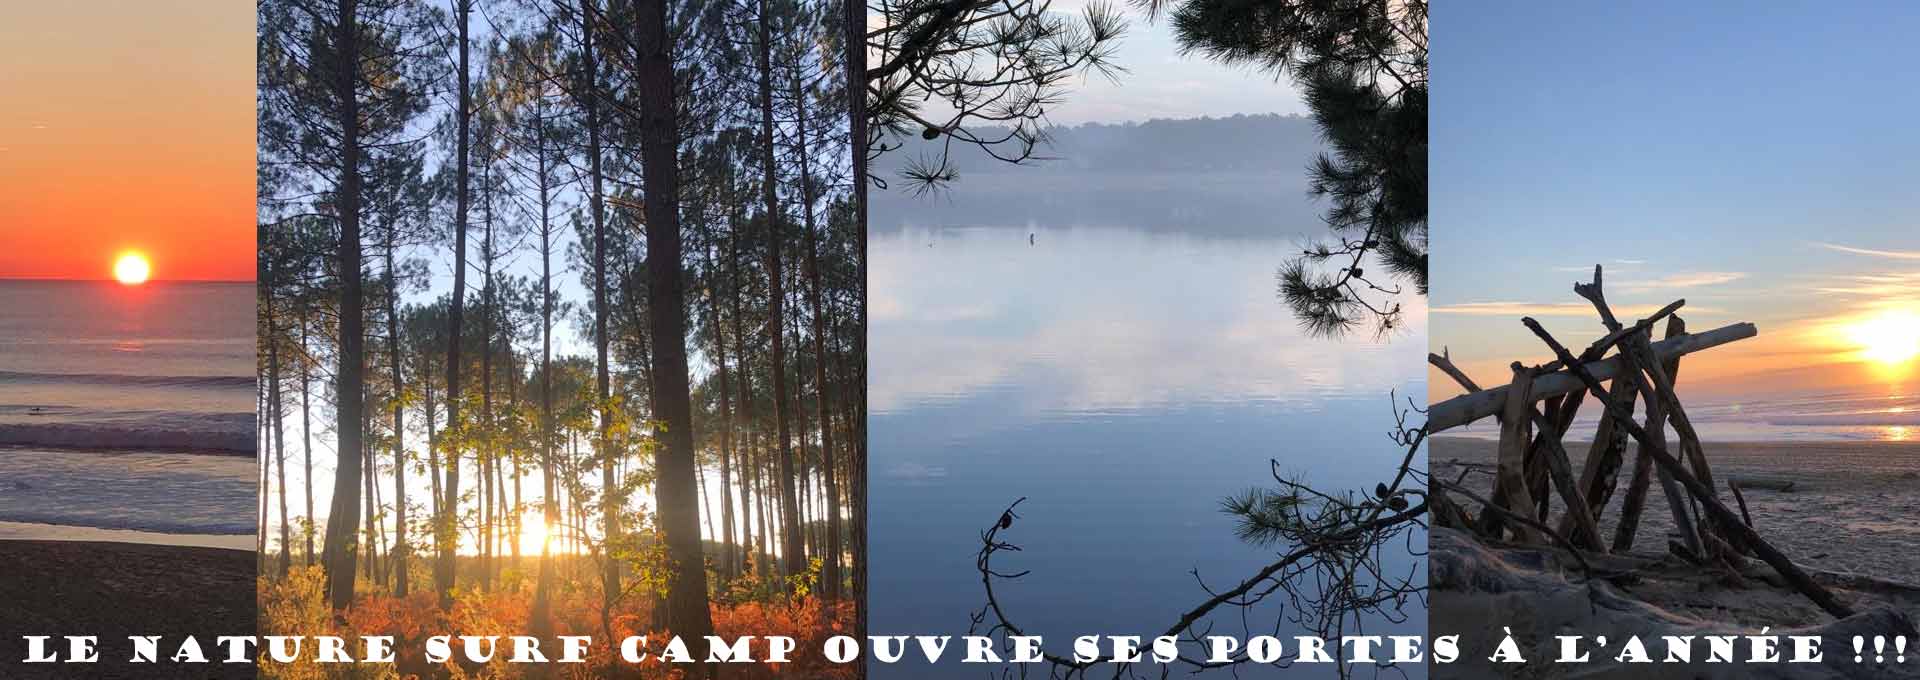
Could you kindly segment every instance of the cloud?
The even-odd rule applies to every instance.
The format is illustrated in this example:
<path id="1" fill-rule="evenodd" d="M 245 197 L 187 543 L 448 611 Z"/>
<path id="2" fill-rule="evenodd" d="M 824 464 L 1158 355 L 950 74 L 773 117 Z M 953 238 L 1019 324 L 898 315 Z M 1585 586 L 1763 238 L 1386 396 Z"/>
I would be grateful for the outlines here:
<path id="1" fill-rule="evenodd" d="M 1469 316 L 1499 316 L 1514 317 L 1527 316 L 1540 317 L 1593 316 L 1597 313 L 1589 303 L 1560 303 L 1556 304 L 1507 301 L 1495 301 L 1432 306 L 1429 311 L 1434 314 L 1449 314 Z M 1622 317 L 1644 316 L 1659 310 L 1662 305 L 1613 305 L 1613 312 Z M 1698 314 L 1719 312 L 1714 308 L 1687 306 L 1682 311 Z"/>
<path id="2" fill-rule="evenodd" d="M 1680 288 L 1688 288 L 1724 284 L 1746 278 L 1747 274 L 1742 272 L 1684 272 L 1663 277 L 1650 281 L 1629 282 L 1617 285 L 1622 291 L 1639 292 Z"/>
<path id="3" fill-rule="evenodd" d="M 1648 260 L 1638 259 L 1615 259 L 1606 265 L 1606 271 L 1617 271 L 1637 268 L 1646 264 Z M 1558 266 L 1552 269 L 1557 272 L 1580 273 L 1591 273 L 1595 266 L 1591 264 L 1572 266 Z"/>
<path id="4" fill-rule="evenodd" d="M 1908 298 L 1920 296 L 1920 272 L 1884 272 L 1829 278 L 1812 290 L 1820 293 L 1840 295 L 1855 295 L 1882 298 Z"/>
<path id="5" fill-rule="evenodd" d="M 1893 259 L 1914 260 L 1920 260 L 1920 251 L 1907 251 L 1883 250 L 1860 248 L 1828 243 L 1820 242 L 1814 244 L 1820 247 L 1839 252 L 1860 255 Z"/>

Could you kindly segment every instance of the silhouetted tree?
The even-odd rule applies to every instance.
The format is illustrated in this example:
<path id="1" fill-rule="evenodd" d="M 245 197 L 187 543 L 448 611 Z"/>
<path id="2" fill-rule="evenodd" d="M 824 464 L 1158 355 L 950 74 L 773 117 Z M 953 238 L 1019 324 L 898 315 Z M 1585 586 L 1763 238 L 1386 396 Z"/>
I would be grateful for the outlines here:
<path id="1" fill-rule="evenodd" d="M 1331 202 L 1323 217 L 1334 238 L 1309 244 L 1301 254 L 1279 270 L 1279 292 L 1306 329 L 1326 335 L 1343 335 L 1370 318 L 1378 334 L 1390 333 L 1401 322 L 1400 286 L 1390 280 L 1410 282 L 1420 296 L 1427 293 L 1428 249 L 1427 224 L 1428 82 L 1426 1 L 1386 2 L 1367 0 L 1285 0 L 1251 3 L 1222 0 L 1140 0 L 1150 11 L 1167 13 L 1182 48 L 1228 64 L 1247 65 L 1292 77 L 1302 88 L 1309 109 L 1329 148 L 1312 164 L 1310 192 Z M 1377 262 L 1386 275 L 1368 271 Z"/>
<path id="2" fill-rule="evenodd" d="M 1092 72 L 1112 77 L 1120 69 L 1110 60 L 1126 25 L 1110 5 L 1098 2 L 1086 5 L 1077 17 L 1052 10 L 1052 0 L 869 0 L 867 14 L 877 26 L 866 31 L 867 69 L 860 77 L 865 86 L 865 148 L 869 160 L 899 148 L 901 141 L 916 136 L 926 140 L 946 139 L 939 150 L 908 161 L 900 175 L 916 191 L 926 191 L 958 177 L 947 156 L 954 143 L 974 146 L 1002 161 L 1018 163 L 1033 159 L 1046 134 L 1046 107 L 1060 102 L 1070 79 Z"/>
<path id="3" fill-rule="evenodd" d="M 337 350 L 334 376 L 337 422 L 349 424 L 338 428 L 336 481 L 324 545 L 330 601 L 335 609 L 344 609 L 352 602 L 365 444 L 361 423 L 365 414 L 365 344 L 362 224 L 367 208 L 366 186 L 384 158 L 415 153 L 407 133 L 409 124 L 426 106 L 414 64 L 426 8 L 410 0 L 264 0 L 260 5 L 260 137 L 262 162 L 285 168 L 294 181 L 283 184 L 285 195 L 263 197 L 264 211 L 312 211 L 335 226 L 331 267 L 337 293 Z"/>

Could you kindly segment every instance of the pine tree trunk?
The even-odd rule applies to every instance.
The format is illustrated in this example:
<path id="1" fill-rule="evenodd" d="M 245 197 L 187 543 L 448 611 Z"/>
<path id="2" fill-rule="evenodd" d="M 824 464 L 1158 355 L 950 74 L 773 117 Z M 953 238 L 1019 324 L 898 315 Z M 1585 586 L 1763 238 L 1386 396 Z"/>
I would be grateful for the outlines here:
<path id="1" fill-rule="evenodd" d="M 310 567 L 315 564 L 315 528 L 316 524 L 313 478 L 310 395 L 311 391 L 310 354 L 307 332 L 309 319 L 302 317 L 301 340 L 302 355 L 300 378 L 301 382 L 304 488 L 305 494 L 306 524 L 303 528 L 306 550 L 303 564 Z"/>
<path id="2" fill-rule="evenodd" d="M 358 64 L 361 52 L 356 0 L 341 0 L 335 31 L 336 63 L 330 65 L 336 100 L 341 152 L 340 181 L 334 199 L 339 231 L 334 263 L 340 279 L 339 318 L 339 348 L 336 371 L 336 422 L 344 424 L 338 429 L 335 481 L 325 543 L 329 601 L 335 611 L 349 608 L 354 592 L 357 545 L 353 538 L 359 523 L 363 444 L 362 422 L 364 376 L 363 287 L 361 277 L 361 239 L 360 115 L 357 98 Z"/>
<path id="3" fill-rule="evenodd" d="M 599 418 L 595 447 L 600 459 L 604 499 L 604 540 L 610 543 L 621 534 L 619 513 L 624 504 L 624 495 L 619 490 L 614 468 L 615 458 L 610 434 L 613 415 L 610 411 L 610 395 L 606 261 L 606 232 L 598 105 L 598 68 L 594 51 L 595 26 L 592 15 L 598 11 L 593 2 L 582 2 L 581 25 L 583 67 L 590 81 L 584 89 L 591 189 L 589 198 L 594 237 L 593 255 L 594 339 L 596 350 L 596 395 Z M 621 571 L 617 560 L 607 559 L 603 571 L 603 591 L 609 606 L 620 591 Z"/>
<path id="4" fill-rule="evenodd" d="M 406 466 L 403 388 L 404 384 L 400 360 L 399 337 L 400 320 L 397 314 L 399 292 L 394 259 L 395 241 L 395 227 L 390 226 L 387 235 L 385 258 L 387 281 L 388 355 L 393 394 L 392 415 L 393 443 L 395 530 L 394 550 L 391 555 L 394 571 L 394 593 L 402 599 L 409 595 L 408 560 L 410 552 L 407 536 Z"/>
<path id="5" fill-rule="evenodd" d="M 285 578 L 291 567 L 290 519 L 288 509 L 286 474 L 286 455 L 280 377 L 282 370 L 280 351 L 281 342 L 273 297 L 277 287 L 276 273 L 270 265 L 267 271 L 269 280 L 261 283 L 268 292 L 268 298 L 262 310 L 266 322 L 268 351 L 268 402 L 266 411 L 272 425 L 274 459 L 278 468 L 277 486 L 279 490 L 280 530 L 280 553 L 277 560 L 277 571 L 280 578 Z M 263 485 L 260 491 L 263 497 L 271 491 Z M 262 537 L 266 535 L 263 527 Z"/>
<path id="6" fill-rule="evenodd" d="M 801 86 L 796 78 L 793 88 L 796 105 L 796 128 L 804 212 L 804 224 L 807 234 L 807 275 L 812 313 L 812 342 L 815 355 L 815 374 L 817 415 L 821 431 L 820 470 L 824 492 L 828 500 L 825 519 L 825 557 L 822 568 L 823 592 L 827 600 L 837 600 L 840 595 L 842 551 L 838 512 L 834 509 L 838 488 L 833 469 L 834 443 L 829 411 L 832 398 L 826 372 L 825 316 L 819 260 L 820 234 L 813 212 L 812 180 L 806 106 Z"/>
<path id="7" fill-rule="evenodd" d="M 636 3 L 635 48 L 638 66 L 636 80 L 641 100 L 642 170 L 646 184 L 645 207 L 647 256 L 648 326 L 654 342 L 651 377 L 654 415 L 666 423 L 665 444 L 655 449 L 657 511 L 667 555 L 675 571 L 668 587 L 667 628 L 691 642 L 689 650 L 694 658 L 707 657 L 707 636 L 713 632 L 699 525 L 688 360 L 685 347 L 686 327 L 678 198 L 678 145 L 673 66 L 665 2 Z M 696 664 L 689 669 L 694 678 L 706 677 L 708 668 Z"/>
<path id="8" fill-rule="evenodd" d="M 741 421 L 743 425 L 740 452 L 742 477 L 743 543 L 743 556 L 752 561 L 756 575 L 765 576 L 766 560 L 762 558 L 767 540 L 763 522 L 756 531 L 755 522 L 759 517 L 756 500 L 758 476 L 754 462 L 754 429 L 757 425 L 754 414 L 751 378 L 752 364 L 748 354 L 745 337 L 745 319 L 742 301 L 743 283 L 739 260 L 740 228 L 744 222 L 736 215 L 732 221 L 733 232 L 729 241 L 729 267 L 733 284 L 731 290 L 735 345 L 738 369 Z"/>
<path id="9" fill-rule="evenodd" d="M 854 241 L 857 249 L 855 282 L 859 285 L 859 301 L 855 306 L 854 355 L 861 361 L 859 372 L 846 374 L 851 391 L 844 399 L 858 414 L 848 422 L 853 433 L 848 439 L 851 456 L 848 464 L 850 493 L 847 505 L 853 514 L 848 547 L 853 555 L 865 556 L 867 496 L 866 477 L 865 405 L 866 309 L 867 206 L 869 145 L 865 98 L 867 90 L 866 65 L 867 42 L 863 39 L 843 40 L 842 64 L 846 72 L 846 80 L 855 231 Z M 865 26 L 867 10 L 864 0 L 843 0 L 843 26 Z M 866 559 L 853 559 L 851 600 L 866 602 Z M 867 636 L 867 607 L 854 607 L 856 619 L 853 634 L 858 640 Z"/>
<path id="10" fill-rule="evenodd" d="M 720 429 L 720 495 L 722 528 L 720 537 L 722 549 L 721 572 L 725 580 L 730 581 L 737 577 L 739 568 L 735 539 L 735 520 L 733 494 L 732 456 L 734 423 L 732 415 L 730 378 L 728 369 L 724 320 L 721 313 L 716 283 L 708 287 L 709 314 L 712 320 L 712 334 L 714 342 L 716 377 L 719 389 Z M 711 250 L 705 250 L 709 278 L 717 278 L 719 272 L 714 268 Z"/>
<path id="11" fill-rule="evenodd" d="M 268 448 L 267 455 L 262 457 L 257 489 L 258 489 L 256 505 L 257 514 L 256 535 L 256 554 L 264 554 L 267 548 L 267 537 L 270 532 L 269 520 L 270 480 L 273 464 L 271 448 L 272 444 L 267 423 L 261 422 L 255 434 L 263 440 Z M 264 392 L 256 392 L 256 412 L 267 409 L 266 396 Z"/>
<path id="12" fill-rule="evenodd" d="M 376 522 L 377 510 L 374 480 L 377 472 L 371 444 L 366 438 L 364 433 L 372 432 L 369 426 L 371 413 L 363 409 L 361 424 L 364 445 L 361 453 L 363 474 L 361 474 L 364 518 L 363 539 L 366 553 L 362 561 L 364 574 L 370 582 L 378 582 L 377 566 L 379 554 L 378 544 L 376 540 Z"/>
<path id="13" fill-rule="evenodd" d="M 769 288 L 767 329 L 771 340 L 772 394 L 774 398 L 776 449 L 779 465 L 778 484 L 781 507 L 781 558 L 785 575 L 804 572 L 805 559 L 799 530 L 793 454 L 791 447 L 784 339 L 784 299 L 781 254 L 781 222 L 776 187 L 778 180 L 774 152 L 771 52 L 770 3 L 766 0 L 760 0 L 758 22 L 759 89 L 760 93 L 763 173 L 762 186 Z"/>
<path id="14" fill-rule="evenodd" d="M 553 418 L 551 340 L 553 305 L 551 262 L 552 233 L 546 122 L 543 111 L 537 118 L 537 184 L 540 213 L 541 293 L 541 385 L 540 458 L 543 477 L 543 519 L 547 538 L 543 541 L 533 602 L 530 609 L 530 628 L 537 637 L 544 637 L 551 633 L 550 593 L 554 576 L 551 554 L 551 536 L 557 529 L 559 513 L 553 456 Z"/>
<path id="15" fill-rule="evenodd" d="M 490 175 L 486 169 L 482 166 L 482 200 L 480 206 L 483 215 L 481 319 L 481 418 L 478 432 L 480 443 L 476 450 L 481 497 L 481 516 L 479 548 L 479 567 L 482 592 L 491 592 L 496 546 L 494 540 L 498 498 L 495 494 L 498 452 L 493 444 L 496 427 L 493 408 L 493 362 L 496 309 L 493 291 L 495 254 L 494 247 L 493 197 Z M 482 137 L 483 148 L 491 148 L 491 137 Z"/>
<path id="16" fill-rule="evenodd" d="M 470 160 L 471 88 L 469 32 L 472 0 L 455 0 L 454 11 L 458 34 L 457 110 L 455 114 L 457 130 L 455 169 L 456 183 L 454 278 L 450 302 L 446 375 L 447 427 L 452 433 L 447 451 L 445 493 L 437 519 L 436 544 L 438 559 L 435 572 L 436 587 L 443 608 L 451 606 L 456 581 L 458 536 L 455 522 L 459 506 L 461 429 L 460 412 L 461 391 L 460 386 L 462 319 L 465 295 L 466 243 L 470 197 L 469 176 Z"/>

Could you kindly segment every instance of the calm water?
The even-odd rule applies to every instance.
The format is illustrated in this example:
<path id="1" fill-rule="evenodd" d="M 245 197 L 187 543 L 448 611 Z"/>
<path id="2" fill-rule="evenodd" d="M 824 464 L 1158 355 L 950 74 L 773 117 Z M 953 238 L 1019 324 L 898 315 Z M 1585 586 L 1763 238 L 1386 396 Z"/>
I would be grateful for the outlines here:
<path id="1" fill-rule="evenodd" d="M 995 558 L 1000 569 L 1034 571 L 1017 584 L 998 586 L 1013 618 L 1063 653 L 1078 634 L 1156 634 L 1206 597 L 1192 571 L 1211 584 L 1234 584 L 1270 561 L 1273 553 L 1235 540 L 1231 519 L 1218 511 L 1220 497 L 1271 481 L 1268 461 L 1326 488 L 1367 488 L 1389 476 L 1400 455 L 1383 434 L 1392 426 L 1390 395 L 1424 396 L 1424 327 L 1384 343 L 1306 339 L 1274 295 L 1273 269 L 1297 248 L 1291 240 L 1251 241 L 1099 229 L 1039 230 L 1029 246 L 1029 229 L 876 232 L 870 243 L 871 629 L 877 634 L 963 634 L 984 600 L 974 562 L 980 534 L 1013 499 L 1029 496 L 1008 538 L 1025 550 Z M 872 667 L 876 678 L 985 677 L 990 668 L 948 662 L 935 670 L 903 664 Z M 1220 618 L 1217 634 L 1243 634 L 1237 612 Z M 1247 678 L 1279 675 L 1274 669 L 1240 669 Z M 1424 632 L 1424 614 L 1413 611 L 1414 631 Z"/>
<path id="2" fill-rule="evenodd" d="M 254 495 L 254 290 L 252 284 L 155 283 L 132 288 L 109 282 L 0 281 L 0 521 L 173 533 L 233 534 L 252 532 Z"/>

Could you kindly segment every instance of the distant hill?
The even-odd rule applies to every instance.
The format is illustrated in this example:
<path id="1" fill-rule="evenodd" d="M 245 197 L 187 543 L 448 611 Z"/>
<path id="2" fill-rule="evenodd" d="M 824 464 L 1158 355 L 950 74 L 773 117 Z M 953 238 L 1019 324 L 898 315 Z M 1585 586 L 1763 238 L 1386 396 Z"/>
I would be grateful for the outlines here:
<path id="1" fill-rule="evenodd" d="M 870 225 L 875 229 L 960 226 L 1111 226 L 1229 236 L 1288 236 L 1320 230 L 1319 209 L 1306 194 L 1305 168 L 1321 147 L 1312 121 L 1304 117 L 1273 115 L 1238 116 L 1112 124 L 1093 123 L 1052 129 L 1050 143 L 1035 152 L 1050 159 L 1017 166 L 993 159 L 973 146 L 956 145 L 952 160 L 960 175 L 947 191 L 915 197 L 900 181 L 899 170 L 914 158 L 931 156 L 941 143 L 918 140 L 881 158 L 873 171 L 893 186 L 870 194 Z"/>

